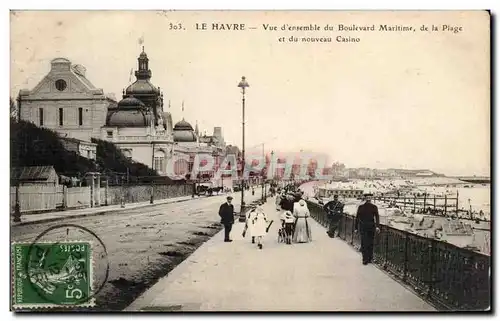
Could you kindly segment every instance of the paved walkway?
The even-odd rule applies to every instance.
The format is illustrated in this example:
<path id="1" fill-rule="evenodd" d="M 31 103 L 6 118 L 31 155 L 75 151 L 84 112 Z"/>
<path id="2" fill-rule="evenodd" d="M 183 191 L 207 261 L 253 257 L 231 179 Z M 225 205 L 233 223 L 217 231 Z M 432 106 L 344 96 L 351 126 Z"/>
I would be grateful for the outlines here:
<path id="1" fill-rule="evenodd" d="M 286 245 L 277 243 L 276 238 L 279 221 L 278 215 L 274 208 L 274 199 L 270 197 L 265 206 L 266 213 L 275 220 L 265 241 L 263 250 L 260 250 L 247 239 L 242 238 L 243 223 L 236 223 L 232 230 L 233 243 L 223 243 L 223 232 L 214 236 L 171 272 L 130 305 L 126 310 L 169 310 L 192 311 L 430 311 L 435 310 L 414 294 L 372 265 L 365 266 L 361 264 L 360 254 L 339 239 L 330 239 L 326 234 L 325 229 L 311 219 L 313 243 Z"/>

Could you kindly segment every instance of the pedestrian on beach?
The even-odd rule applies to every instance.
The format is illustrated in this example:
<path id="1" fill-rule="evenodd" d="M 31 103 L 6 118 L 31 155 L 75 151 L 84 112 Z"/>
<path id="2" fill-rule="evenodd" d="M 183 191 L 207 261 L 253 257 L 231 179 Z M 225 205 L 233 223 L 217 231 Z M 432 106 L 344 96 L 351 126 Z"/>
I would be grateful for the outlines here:
<path id="1" fill-rule="evenodd" d="M 373 250 L 375 234 L 380 232 L 379 226 L 380 222 L 379 217 L 378 207 L 371 202 L 371 194 L 365 194 L 365 203 L 360 205 L 358 208 L 356 217 L 355 222 L 355 233 L 358 233 L 358 228 L 360 233 L 361 239 L 361 243 L 362 261 L 363 265 L 367 265 L 367 264 L 372 262 L 373 258 Z"/>
<path id="2" fill-rule="evenodd" d="M 234 223 L 234 208 L 233 204 L 231 204 L 233 197 L 231 196 L 227 196 L 227 201 L 221 205 L 219 211 L 219 215 L 221 218 L 221 223 L 224 227 L 224 242 L 233 242 L 230 238 L 230 234 L 232 227 Z"/>
<path id="3" fill-rule="evenodd" d="M 293 240 L 294 243 L 307 243 L 312 240 L 311 235 L 311 229 L 308 220 L 309 216 L 310 218 L 310 213 L 306 203 L 304 200 L 301 200 L 295 204 L 293 208 L 293 213 L 295 220 Z"/>
<path id="4" fill-rule="evenodd" d="M 327 216 L 329 223 L 329 228 L 327 232 L 327 233 L 331 238 L 335 238 L 335 233 L 337 229 L 343 212 L 344 204 L 339 201 L 338 199 L 338 195 L 334 195 L 334 199 L 328 202 L 324 205 L 324 209 L 327 214 Z"/>
<path id="5" fill-rule="evenodd" d="M 259 206 L 255 211 L 255 215 L 252 219 L 252 228 L 251 226 L 252 235 L 253 237 L 254 235 L 257 240 L 259 250 L 263 248 L 262 241 L 263 241 L 263 237 L 267 234 L 268 223 L 268 219 L 262 208 L 262 207 Z"/>

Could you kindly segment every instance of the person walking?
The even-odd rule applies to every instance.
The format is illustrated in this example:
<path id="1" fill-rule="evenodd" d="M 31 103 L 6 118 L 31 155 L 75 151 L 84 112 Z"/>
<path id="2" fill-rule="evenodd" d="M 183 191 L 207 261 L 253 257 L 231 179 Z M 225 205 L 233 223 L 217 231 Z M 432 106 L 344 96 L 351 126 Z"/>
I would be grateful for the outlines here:
<path id="1" fill-rule="evenodd" d="M 371 194 L 365 194 L 365 203 L 360 205 L 358 208 L 357 213 L 355 220 L 355 233 L 358 233 L 358 228 L 360 233 L 361 239 L 361 243 L 362 261 L 363 265 L 367 265 L 367 264 L 372 262 L 373 258 L 373 250 L 375 234 L 380 232 L 379 225 L 380 222 L 379 217 L 378 207 L 371 202 Z"/>
<path id="2" fill-rule="evenodd" d="M 293 227 L 295 219 L 293 215 L 290 211 L 285 211 L 281 216 L 282 226 L 283 226 L 285 230 L 286 238 L 285 237 L 286 244 L 291 244 L 292 242 Z"/>
<path id="3" fill-rule="evenodd" d="M 293 239 L 293 243 L 307 243 L 312 240 L 311 235 L 311 229 L 308 221 L 308 217 L 310 217 L 310 213 L 306 203 L 304 200 L 301 200 L 293 206 L 293 214 L 295 218 L 295 223 Z"/>
<path id="4" fill-rule="evenodd" d="M 227 201 L 221 205 L 219 211 L 219 215 L 221 218 L 221 223 L 224 227 L 225 232 L 224 235 L 224 242 L 233 242 L 230 238 L 230 234 L 232 227 L 234 223 L 234 207 L 232 203 L 231 205 L 231 202 L 233 198 L 232 196 L 227 196 Z"/>
<path id="5" fill-rule="evenodd" d="M 244 239 L 245 238 L 247 234 L 251 237 L 252 244 L 256 243 L 255 242 L 255 237 L 253 233 L 253 220 L 256 216 L 256 209 L 254 208 L 255 209 L 251 209 L 246 216 L 245 227 L 242 235 Z"/>
<path id="6" fill-rule="evenodd" d="M 335 233 L 337 229 L 343 212 L 344 204 L 339 201 L 338 199 L 338 195 L 334 195 L 334 199 L 328 202 L 324 205 L 324 209 L 327 214 L 327 216 L 329 223 L 329 228 L 327 232 L 327 233 L 331 238 L 335 238 Z"/>
<path id="7" fill-rule="evenodd" d="M 252 235 L 253 237 L 254 235 L 257 240 L 259 250 L 263 248 L 262 242 L 263 238 L 267 233 L 268 223 L 268 219 L 262 208 L 262 207 L 259 206 L 255 211 L 255 215 L 252 220 L 252 228 L 251 226 Z"/>

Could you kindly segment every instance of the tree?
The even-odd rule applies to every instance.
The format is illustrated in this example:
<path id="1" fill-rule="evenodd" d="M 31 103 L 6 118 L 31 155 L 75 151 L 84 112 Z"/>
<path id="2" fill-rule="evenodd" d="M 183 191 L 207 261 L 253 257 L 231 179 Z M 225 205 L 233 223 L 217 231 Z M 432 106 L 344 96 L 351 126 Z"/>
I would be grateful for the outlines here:
<path id="1" fill-rule="evenodd" d="M 10 98 L 10 116 L 13 120 L 17 121 L 18 115 L 18 107 L 15 101 L 11 96 Z"/>

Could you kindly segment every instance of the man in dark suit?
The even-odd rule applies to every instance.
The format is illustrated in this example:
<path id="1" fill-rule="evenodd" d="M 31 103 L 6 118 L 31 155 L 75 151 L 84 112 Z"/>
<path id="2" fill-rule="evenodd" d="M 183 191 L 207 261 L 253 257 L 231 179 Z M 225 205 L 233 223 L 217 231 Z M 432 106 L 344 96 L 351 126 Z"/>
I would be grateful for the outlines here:
<path id="1" fill-rule="evenodd" d="M 219 211 L 219 215 L 221 218 L 221 224 L 223 224 L 225 229 L 225 235 L 224 242 L 233 242 L 230 238 L 230 232 L 234 223 L 234 207 L 231 203 L 231 202 L 233 198 L 232 196 L 228 196 L 227 198 L 227 202 L 223 203 L 220 207 Z"/>
<path id="2" fill-rule="evenodd" d="M 372 262 L 373 256 L 373 250 L 375 233 L 379 233 L 380 231 L 379 226 L 378 228 L 380 222 L 379 219 L 378 207 L 371 203 L 371 194 L 365 194 L 365 203 L 359 206 L 357 212 L 355 223 L 355 233 L 357 233 L 359 228 L 361 239 L 361 250 L 363 259 L 362 261 L 364 265 Z"/>
<path id="3" fill-rule="evenodd" d="M 341 216 L 343 212 L 344 204 L 339 201 L 338 199 L 338 195 L 336 193 L 333 200 L 328 202 L 324 205 L 324 209 L 327 214 L 327 217 L 329 221 L 329 228 L 327 232 L 327 233 L 331 238 L 335 238 L 335 233 L 338 227 Z"/>

